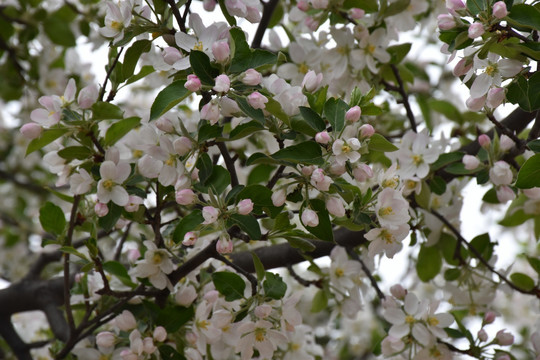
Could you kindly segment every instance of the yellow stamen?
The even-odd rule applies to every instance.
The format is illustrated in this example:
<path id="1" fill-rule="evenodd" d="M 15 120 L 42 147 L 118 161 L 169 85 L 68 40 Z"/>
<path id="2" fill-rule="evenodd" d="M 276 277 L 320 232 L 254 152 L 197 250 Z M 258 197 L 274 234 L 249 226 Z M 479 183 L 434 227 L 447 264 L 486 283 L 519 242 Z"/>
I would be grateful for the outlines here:
<path id="1" fill-rule="evenodd" d="M 389 206 L 384 208 L 379 209 L 379 215 L 384 216 L 390 215 L 393 214 L 393 210 L 392 207 Z"/>
<path id="2" fill-rule="evenodd" d="M 103 182 L 103 187 L 108 190 L 111 190 L 114 185 L 115 185 L 114 181 L 113 181 L 109 179 L 108 179 Z"/>

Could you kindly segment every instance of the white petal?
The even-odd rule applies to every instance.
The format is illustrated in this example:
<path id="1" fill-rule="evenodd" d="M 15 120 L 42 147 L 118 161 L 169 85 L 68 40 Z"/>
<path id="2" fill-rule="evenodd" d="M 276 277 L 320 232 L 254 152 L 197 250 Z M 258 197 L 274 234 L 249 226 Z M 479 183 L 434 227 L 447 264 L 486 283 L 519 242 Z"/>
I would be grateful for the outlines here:
<path id="1" fill-rule="evenodd" d="M 124 206 L 128 204 L 129 200 L 129 196 L 126 190 L 122 187 L 118 185 L 117 185 L 112 188 L 111 192 L 111 200 L 115 203 L 120 206 Z"/>
<path id="2" fill-rule="evenodd" d="M 493 81 L 493 78 L 485 73 L 482 73 L 475 79 L 472 85 L 470 91 L 472 99 L 473 98 L 479 98 L 486 94 L 488 91 Z"/>

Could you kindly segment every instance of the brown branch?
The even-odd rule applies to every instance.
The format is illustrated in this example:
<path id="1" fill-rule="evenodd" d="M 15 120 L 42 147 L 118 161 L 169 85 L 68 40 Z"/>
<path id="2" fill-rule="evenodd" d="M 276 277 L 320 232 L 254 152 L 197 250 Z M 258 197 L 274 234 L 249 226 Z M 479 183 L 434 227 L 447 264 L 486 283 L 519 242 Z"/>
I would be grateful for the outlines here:
<path id="1" fill-rule="evenodd" d="M 495 118 L 493 114 L 489 113 L 488 112 L 487 116 L 489 120 L 493 123 L 500 132 L 512 139 L 515 143 L 517 147 L 520 147 L 522 140 L 518 138 L 515 134 L 508 129 Z"/>
<path id="2" fill-rule="evenodd" d="M 398 67 L 394 64 L 391 64 L 391 68 L 394 75 L 397 81 L 399 86 L 398 91 L 402 97 L 403 104 L 405 108 L 411 127 L 414 132 L 417 132 L 417 127 L 415 117 L 413 113 L 408 99 L 408 95 L 405 90 L 404 83 L 399 73 Z"/>
<path id="3" fill-rule="evenodd" d="M 266 186 L 267 188 L 271 190 L 275 185 L 283 172 L 285 168 L 285 166 L 284 165 L 280 165 L 276 172 L 270 180 Z"/>
<path id="4" fill-rule="evenodd" d="M 359 262 L 364 272 L 369 279 L 372 286 L 376 292 L 378 297 L 382 302 L 385 298 L 384 294 L 380 289 L 376 280 L 371 273 L 363 261 L 359 256 L 354 250 L 353 248 L 349 247 L 347 247 L 347 252 L 354 260 Z"/>
<path id="5" fill-rule="evenodd" d="M 185 26 L 184 20 L 181 15 L 179 9 L 176 4 L 174 0 L 165 0 L 169 5 L 177 22 L 180 29 L 183 33 L 187 33 L 187 30 Z"/>
<path id="6" fill-rule="evenodd" d="M 103 101 L 104 96 L 107 83 L 119 60 L 120 55 L 122 54 L 124 48 L 122 47 L 121 47 L 118 52 L 115 58 L 111 64 L 106 74 L 99 96 L 99 101 Z M 113 91 L 111 88 L 111 92 Z"/>
<path id="7" fill-rule="evenodd" d="M 222 142 L 216 142 L 216 144 L 220 151 L 223 157 L 226 166 L 228 171 L 229 171 L 231 178 L 231 187 L 234 187 L 233 188 L 239 184 L 238 178 L 234 162 L 231 157 L 228 150 L 226 145 Z"/>
<path id="8" fill-rule="evenodd" d="M 70 332 L 75 329 L 75 324 L 71 307 L 70 279 L 70 262 L 69 260 L 70 254 L 66 252 L 63 256 L 64 260 L 64 304 L 68 321 Z M 72 237 L 75 225 L 76 225 L 77 213 L 78 207 L 81 197 L 80 195 L 75 195 L 74 200 L 72 206 L 68 230 L 67 234 L 65 239 L 64 246 L 70 247 L 72 244 Z"/>
<path id="9" fill-rule="evenodd" d="M 260 48 L 261 46 L 262 40 L 267 29 L 273 13 L 276 7 L 280 0 L 270 0 L 267 2 L 262 2 L 263 6 L 263 13 L 251 45 L 252 48 Z"/>

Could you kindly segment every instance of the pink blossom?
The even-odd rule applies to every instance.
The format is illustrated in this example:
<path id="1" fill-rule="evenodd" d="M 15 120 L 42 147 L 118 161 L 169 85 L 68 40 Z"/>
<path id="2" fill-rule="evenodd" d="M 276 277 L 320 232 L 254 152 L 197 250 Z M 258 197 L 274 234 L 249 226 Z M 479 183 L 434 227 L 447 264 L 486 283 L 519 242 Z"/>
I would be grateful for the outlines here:
<path id="1" fill-rule="evenodd" d="M 453 16 L 448 14 L 439 14 L 437 18 L 439 30 L 449 30 L 455 27 L 457 25 Z"/>
<path id="2" fill-rule="evenodd" d="M 488 335 L 486 331 L 483 328 L 478 331 L 477 336 L 480 341 L 483 342 L 487 341 L 488 337 Z"/>
<path id="3" fill-rule="evenodd" d="M 202 86 L 200 79 L 195 75 L 191 74 L 189 76 L 188 74 L 187 80 L 184 85 L 185 88 L 190 91 L 195 92 L 200 90 Z"/>
<path id="4" fill-rule="evenodd" d="M 456 11 L 457 10 L 461 10 L 466 8 L 465 4 L 460 0 L 446 0 L 446 5 L 447 9 Z"/>
<path id="5" fill-rule="evenodd" d="M 107 203 L 111 201 L 120 206 L 125 206 L 129 200 L 129 195 L 126 190 L 121 185 L 128 177 L 130 175 L 131 169 L 130 165 L 126 162 L 121 161 L 116 164 L 112 161 L 108 160 L 101 163 L 100 170 L 101 179 L 98 183 L 97 188 L 97 195 L 100 202 Z"/>
<path id="6" fill-rule="evenodd" d="M 328 191 L 330 186 L 333 182 L 332 179 L 328 176 L 324 175 L 324 171 L 322 169 L 318 168 L 312 172 L 310 183 L 318 190 L 321 191 Z"/>
<path id="7" fill-rule="evenodd" d="M 496 162 L 490 170 L 489 175 L 491 182 L 495 185 L 508 185 L 512 182 L 513 178 L 513 174 L 510 168 L 510 165 L 504 161 L 501 160 Z"/>
<path id="8" fill-rule="evenodd" d="M 185 155 L 190 152 L 193 146 L 192 140 L 187 137 L 183 136 L 180 137 L 174 140 L 173 145 L 174 148 L 177 153 L 181 156 Z"/>
<path id="9" fill-rule="evenodd" d="M 81 109 L 89 109 L 97 100 L 99 96 L 99 92 L 97 87 L 95 84 L 91 84 L 81 89 L 78 96 L 77 101 Z"/>
<path id="10" fill-rule="evenodd" d="M 202 223 L 204 224 L 212 224 L 217 221 L 219 215 L 219 211 L 217 208 L 210 206 L 207 206 L 203 207 L 202 212 L 203 218 L 206 220 Z"/>
<path id="11" fill-rule="evenodd" d="M 487 311 L 484 315 L 483 322 L 483 324 L 490 324 L 494 322 L 497 316 L 495 312 L 491 311 Z"/>
<path id="12" fill-rule="evenodd" d="M 314 92 L 319 89 L 320 86 L 323 79 L 323 75 L 322 73 L 316 74 L 314 70 L 310 70 L 305 75 L 301 84 L 302 88 L 309 92 Z"/>
<path id="13" fill-rule="evenodd" d="M 175 295 L 175 299 L 176 303 L 182 306 L 187 307 L 191 305 L 194 302 L 198 295 L 196 290 L 194 286 L 190 284 L 188 285 L 183 284 L 180 288 Z"/>
<path id="14" fill-rule="evenodd" d="M 242 77 L 241 78 L 242 83 L 246 84 L 244 85 L 256 86 L 260 84 L 262 80 L 262 75 L 257 71 L 253 69 L 249 69 L 244 72 Z"/>
<path id="15" fill-rule="evenodd" d="M 268 102 L 268 98 L 263 95 L 257 91 L 256 91 L 252 93 L 247 97 L 248 104 L 255 109 L 265 109 L 266 105 L 264 105 Z"/>
<path id="16" fill-rule="evenodd" d="M 99 217 L 103 217 L 107 215 L 109 211 L 107 204 L 103 203 L 102 203 L 98 201 L 95 205 L 94 208 L 94 210 L 97 216 Z"/>
<path id="17" fill-rule="evenodd" d="M 96 343 L 99 347 L 108 348 L 112 347 L 115 345 L 116 337 L 114 333 L 107 331 L 102 331 L 96 335 Z"/>
<path id="18" fill-rule="evenodd" d="M 38 138 L 41 134 L 43 130 L 42 126 L 36 123 L 26 123 L 20 128 L 20 132 L 26 139 L 31 140 Z"/>
<path id="19" fill-rule="evenodd" d="M 507 16 L 508 12 L 507 10 L 506 3 L 503 1 L 499 1 L 495 3 L 494 3 L 492 8 L 492 12 L 495 17 L 499 19 L 501 19 Z"/>
<path id="20" fill-rule="evenodd" d="M 505 152 L 511 149 L 516 145 L 514 141 L 508 136 L 504 134 L 500 136 L 500 145 L 499 147 L 501 151 Z"/>
<path id="21" fill-rule="evenodd" d="M 285 203 L 286 199 L 286 191 L 285 189 L 281 189 L 277 191 L 272 192 L 271 199 L 274 206 L 279 207 L 283 205 Z"/>
<path id="22" fill-rule="evenodd" d="M 489 136 L 485 134 L 481 134 L 478 138 L 478 141 L 481 147 L 485 149 L 488 149 L 491 143 L 491 140 Z"/>
<path id="23" fill-rule="evenodd" d="M 345 210 L 342 199 L 337 197 L 331 196 L 333 197 L 329 197 L 326 201 L 326 208 L 330 214 L 331 214 L 337 217 L 341 217 L 345 216 Z"/>
<path id="24" fill-rule="evenodd" d="M 203 7 L 206 11 L 211 12 L 214 10 L 217 2 L 214 0 L 203 0 Z"/>
<path id="25" fill-rule="evenodd" d="M 115 318 L 114 323 L 116 327 L 123 331 L 128 331 L 134 329 L 137 325 L 136 320 L 133 314 L 128 310 L 125 310 Z"/>
<path id="26" fill-rule="evenodd" d="M 514 337 L 511 333 L 507 332 L 506 332 L 504 328 L 503 330 L 499 330 L 496 335 L 496 340 L 499 345 L 508 346 L 508 345 L 512 345 L 514 342 Z"/>
<path id="27" fill-rule="evenodd" d="M 330 0 L 311 0 L 311 3 L 314 9 L 325 9 L 328 7 L 329 1 Z"/>
<path id="28" fill-rule="evenodd" d="M 345 119 L 350 122 L 356 122 L 360 119 L 361 113 L 361 108 L 357 105 L 348 110 L 345 115 Z"/>
<path id="29" fill-rule="evenodd" d="M 353 8 L 349 10 L 349 13 L 350 17 L 357 20 L 363 18 L 365 15 L 365 10 L 358 8 Z"/>
<path id="30" fill-rule="evenodd" d="M 483 35 L 485 31 L 484 28 L 483 24 L 478 22 L 474 22 L 476 23 L 471 24 L 468 29 L 468 37 L 472 39 L 474 39 Z"/>
<path id="31" fill-rule="evenodd" d="M 262 304 L 262 305 L 257 306 L 254 311 L 254 313 L 258 318 L 262 319 L 268 317 L 272 311 L 272 307 L 270 305 L 266 304 Z"/>
<path id="32" fill-rule="evenodd" d="M 194 204 L 197 198 L 197 195 L 190 189 L 182 189 L 176 192 L 176 202 L 181 205 L 189 205 Z"/>
<path id="33" fill-rule="evenodd" d="M 309 2 L 305 0 L 299 0 L 296 5 L 298 9 L 299 9 L 304 12 L 308 11 L 310 7 Z"/>
<path id="34" fill-rule="evenodd" d="M 167 133 L 171 133 L 175 131 L 174 126 L 171 120 L 165 117 L 160 117 L 155 123 L 156 127 L 160 130 Z"/>
<path id="35" fill-rule="evenodd" d="M 228 254 L 232 252 L 233 250 L 233 243 L 231 239 L 227 236 L 221 236 L 216 244 L 216 249 L 218 253 L 223 254 Z"/>
<path id="36" fill-rule="evenodd" d="M 408 202 L 403 198 L 402 194 L 398 191 L 389 187 L 386 187 L 379 193 L 375 207 L 375 211 L 380 224 L 383 226 L 390 228 L 394 228 L 406 223 L 409 221 L 410 217 L 408 210 L 409 206 Z"/>
<path id="37" fill-rule="evenodd" d="M 327 144 L 330 140 L 330 136 L 328 132 L 326 131 L 321 131 L 323 132 L 318 132 L 315 136 L 316 143 L 317 142 L 321 144 Z"/>
<path id="38" fill-rule="evenodd" d="M 310 209 L 305 209 L 302 213 L 301 218 L 302 222 L 305 226 L 314 227 L 318 226 L 319 222 L 319 220 L 318 216 L 316 212 Z"/>
<path id="39" fill-rule="evenodd" d="M 138 211 L 139 207 L 144 201 L 141 197 L 134 195 L 130 195 L 129 198 L 128 202 L 124 207 L 124 209 L 128 212 L 134 212 Z"/>
<path id="40" fill-rule="evenodd" d="M 473 62 L 468 60 L 467 58 L 462 58 L 462 59 L 458 61 L 453 70 L 453 75 L 457 77 L 463 76 L 467 74 L 473 66 Z"/>
<path id="41" fill-rule="evenodd" d="M 505 90 L 504 88 L 496 87 L 492 87 L 488 92 L 487 94 L 486 103 L 487 106 L 492 109 L 496 108 L 500 105 L 501 105 L 505 98 Z"/>
<path id="42" fill-rule="evenodd" d="M 465 169 L 469 170 L 473 170 L 477 168 L 480 164 L 480 160 L 475 156 L 471 155 L 464 155 L 464 157 L 462 159 L 463 164 L 465 165 Z"/>
<path id="43" fill-rule="evenodd" d="M 370 138 L 375 132 L 375 130 L 372 125 L 368 124 L 365 124 L 360 127 L 360 137 L 363 138 Z"/>
<path id="44" fill-rule="evenodd" d="M 196 242 L 198 238 L 197 234 L 194 232 L 187 232 L 184 236 L 182 243 L 185 246 L 193 246 Z"/>
<path id="45" fill-rule="evenodd" d="M 242 199 L 238 204 L 238 213 L 242 215 L 248 215 L 253 209 L 254 205 L 251 199 Z"/>
<path id="46" fill-rule="evenodd" d="M 215 78 L 215 85 L 213 88 L 213 90 L 219 93 L 226 93 L 229 91 L 230 87 L 230 80 L 228 76 L 224 74 L 221 74 Z"/>
<path id="47" fill-rule="evenodd" d="M 212 53 L 214 57 L 218 63 L 226 63 L 229 59 L 230 55 L 230 51 L 229 44 L 225 41 L 219 41 L 212 44 Z"/>
<path id="48" fill-rule="evenodd" d="M 159 326 L 155 328 L 153 332 L 153 337 L 155 341 L 160 342 L 164 342 L 167 338 L 167 333 L 166 329 L 162 326 Z"/>
<path id="49" fill-rule="evenodd" d="M 353 170 L 353 175 L 357 181 L 362 182 L 366 181 L 368 179 L 373 177 L 373 171 L 370 166 L 364 163 L 359 163 Z"/>
<path id="50" fill-rule="evenodd" d="M 219 106 L 216 102 L 212 101 L 208 102 L 210 103 L 205 104 L 202 108 L 200 112 L 200 118 L 203 120 L 208 120 L 213 125 L 217 123 L 219 119 L 220 113 Z"/>
<path id="51" fill-rule="evenodd" d="M 478 98 L 474 98 L 470 97 L 466 100 L 466 105 L 469 110 L 474 111 L 481 111 L 483 108 L 485 104 L 486 97 L 485 95 Z"/>
<path id="52" fill-rule="evenodd" d="M 183 58 L 182 54 L 177 48 L 171 47 L 167 47 L 163 49 L 162 56 L 165 63 L 172 66 L 173 65 L 178 61 L 182 59 Z"/>
<path id="53" fill-rule="evenodd" d="M 390 289 L 391 295 L 398 299 L 403 300 L 407 294 L 407 290 L 400 284 L 394 284 Z"/>
<path id="54" fill-rule="evenodd" d="M 500 203 L 505 203 L 512 200 L 516 198 L 516 195 L 513 190 L 509 187 L 505 185 L 497 188 L 496 191 L 497 199 L 498 199 Z"/>

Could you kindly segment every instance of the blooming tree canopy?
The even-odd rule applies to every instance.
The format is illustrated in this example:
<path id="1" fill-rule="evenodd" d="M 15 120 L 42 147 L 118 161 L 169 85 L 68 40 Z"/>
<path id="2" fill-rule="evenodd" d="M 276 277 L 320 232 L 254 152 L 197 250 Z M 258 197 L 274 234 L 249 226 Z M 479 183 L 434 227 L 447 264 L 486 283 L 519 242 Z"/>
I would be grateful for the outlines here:
<path id="1" fill-rule="evenodd" d="M 539 4 L 533 1 L 433 0 L 88 0 L 3 0 L 0 4 L 1 152 L 0 262 L 5 286 L 0 292 L 0 346 L 6 358 L 103 359 L 261 359 L 540 359 L 540 143 Z M 482 209 L 474 235 L 463 234 L 462 220 L 465 189 L 483 192 Z M 46 316 L 25 318 L 26 312 L 39 310 Z M 403 274 L 395 284 L 387 281 L 397 273 Z M 508 244 L 516 255 L 507 256 Z"/>

